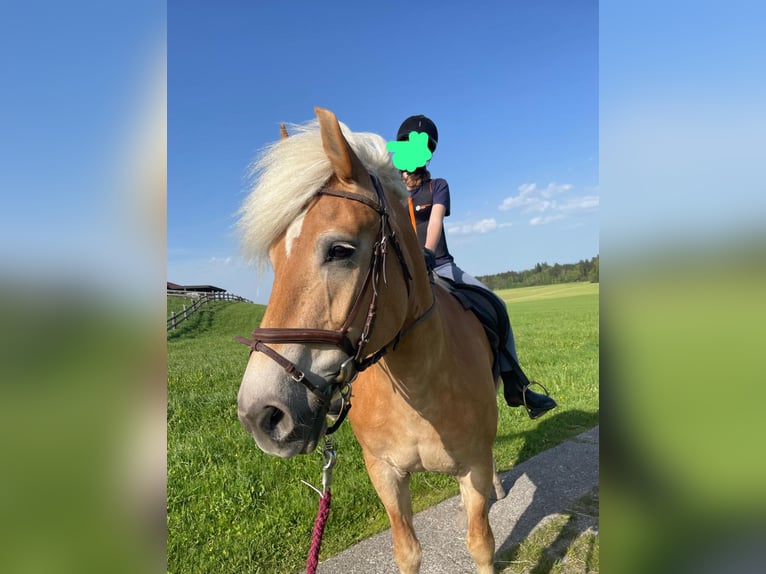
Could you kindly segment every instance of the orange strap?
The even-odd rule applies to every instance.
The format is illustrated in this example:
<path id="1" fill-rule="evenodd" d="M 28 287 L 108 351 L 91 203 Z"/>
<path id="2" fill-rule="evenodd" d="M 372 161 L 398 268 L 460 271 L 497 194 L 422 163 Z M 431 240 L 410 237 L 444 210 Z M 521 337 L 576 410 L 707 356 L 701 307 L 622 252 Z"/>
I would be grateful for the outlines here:
<path id="1" fill-rule="evenodd" d="M 412 198 L 411 196 L 408 196 L 408 200 L 409 212 L 411 221 L 413 228 L 416 232 L 417 234 L 417 227 L 416 223 L 414 210 Z"/>
<path id="2" fill-rule="evenodd" d="M 409 194 L 408 199 L 409 212 L 412 225 L 417 234 L 417 227 L 413 203 L 411 194 L 410 196 Z M 432 201 L 433 201 L 433 180 L 430 180 L 430 189 Z M 424 208 L 433 204 L 431 204 L 420 206 Z"/>

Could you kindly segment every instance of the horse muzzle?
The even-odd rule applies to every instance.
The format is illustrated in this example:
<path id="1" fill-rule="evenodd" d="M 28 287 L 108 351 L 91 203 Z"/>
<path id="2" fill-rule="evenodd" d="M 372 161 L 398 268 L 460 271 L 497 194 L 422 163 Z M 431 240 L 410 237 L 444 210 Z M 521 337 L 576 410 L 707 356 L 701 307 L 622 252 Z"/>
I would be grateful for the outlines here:
<path id="1" fill-rule="evenodd" d="M 359 373 L 353 357 L 345 357 L 334 369 L 325 367 L 326 375 L 296 369 L 291 373 L 269 371 L 268 362 L 246 371 L 238 396 L 238 416 L 243 426 L 254 439 L 259 448 L 268 454 L 286 458 L 312 452 L 324 435 L 332 433 L 340 426 L 350 407 L 351 385 Z"/>
<path id="2" fill-rule="evenodd" d="M 296 455 L 313 452 L 327 428 L 326 414 L 328 405 L 318 405 L 316 413 L 309 410 L 297 410 L 275 400 L 251 403 L 240 401 L 238 403 L 238 416 L 241 423 L 255 441 L 259 448 L 268 454 L 285 458 L 290 458 Z"/>

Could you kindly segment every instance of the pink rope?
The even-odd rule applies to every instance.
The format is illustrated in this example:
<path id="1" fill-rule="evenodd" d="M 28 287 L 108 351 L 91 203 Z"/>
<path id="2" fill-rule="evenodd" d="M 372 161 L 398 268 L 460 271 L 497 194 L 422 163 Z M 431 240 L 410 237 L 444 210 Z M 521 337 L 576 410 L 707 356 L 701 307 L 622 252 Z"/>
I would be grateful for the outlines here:
<path id="1" fill-rule="evenodd" d="M 317 569 L 320 550 L 324 529 L 329 515 L 331 500 L 331 493 L 329 490 L 320 497 L 320 503 L 313 529 L 310 549 L 306 567 L 306 574 L 315 574 Z"/>

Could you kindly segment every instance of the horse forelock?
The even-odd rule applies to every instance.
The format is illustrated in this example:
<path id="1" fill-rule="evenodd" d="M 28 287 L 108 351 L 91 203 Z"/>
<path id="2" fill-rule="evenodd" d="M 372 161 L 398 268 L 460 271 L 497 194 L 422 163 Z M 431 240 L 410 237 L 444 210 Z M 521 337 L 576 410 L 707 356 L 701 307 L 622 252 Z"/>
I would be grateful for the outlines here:
<path id="1" fill-rule="evenodd" d="M 318 123 L 315 119 L 305 124 L 290 126 L 290 137 L 278 140 L 266 147 L 252 166 L 251 175 L 255 182 L 240 209 L 237 227 L 245 260 L 262 265 L 267 262 L 269 248 L 301 214 L 309 201 L 323 186 L 333 174 L 332 166 L 323 149 Z M 386 149 L 386 142 L 380 135 L 364 132 L 352 132 L 341 122 L 343 133 L 350 145 L 365 167 L 380 180 L 383 187 L 405 198 L 406 191 Z"/>

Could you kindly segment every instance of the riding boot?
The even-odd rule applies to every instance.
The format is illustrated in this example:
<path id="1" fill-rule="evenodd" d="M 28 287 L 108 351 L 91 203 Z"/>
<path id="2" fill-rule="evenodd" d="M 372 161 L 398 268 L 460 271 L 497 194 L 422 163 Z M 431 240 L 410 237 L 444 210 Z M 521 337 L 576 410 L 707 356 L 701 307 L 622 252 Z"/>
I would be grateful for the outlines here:
<path id="1" fill-rule="evenodd" d="M 512 370 L 501 373 L 503 381 L 504 396 L 508 405 L 514 407 L 524 405 L 530 418 L 535 419 L 557 406 L 556 401 L 547 394 L 547 389 L 545 395 L 534 392 L 529 389 L 530 384 L 536 384 L 540 386 L 545 390 L 540 383 L 529 381 L 518 364 L 515 363 Z"/>

